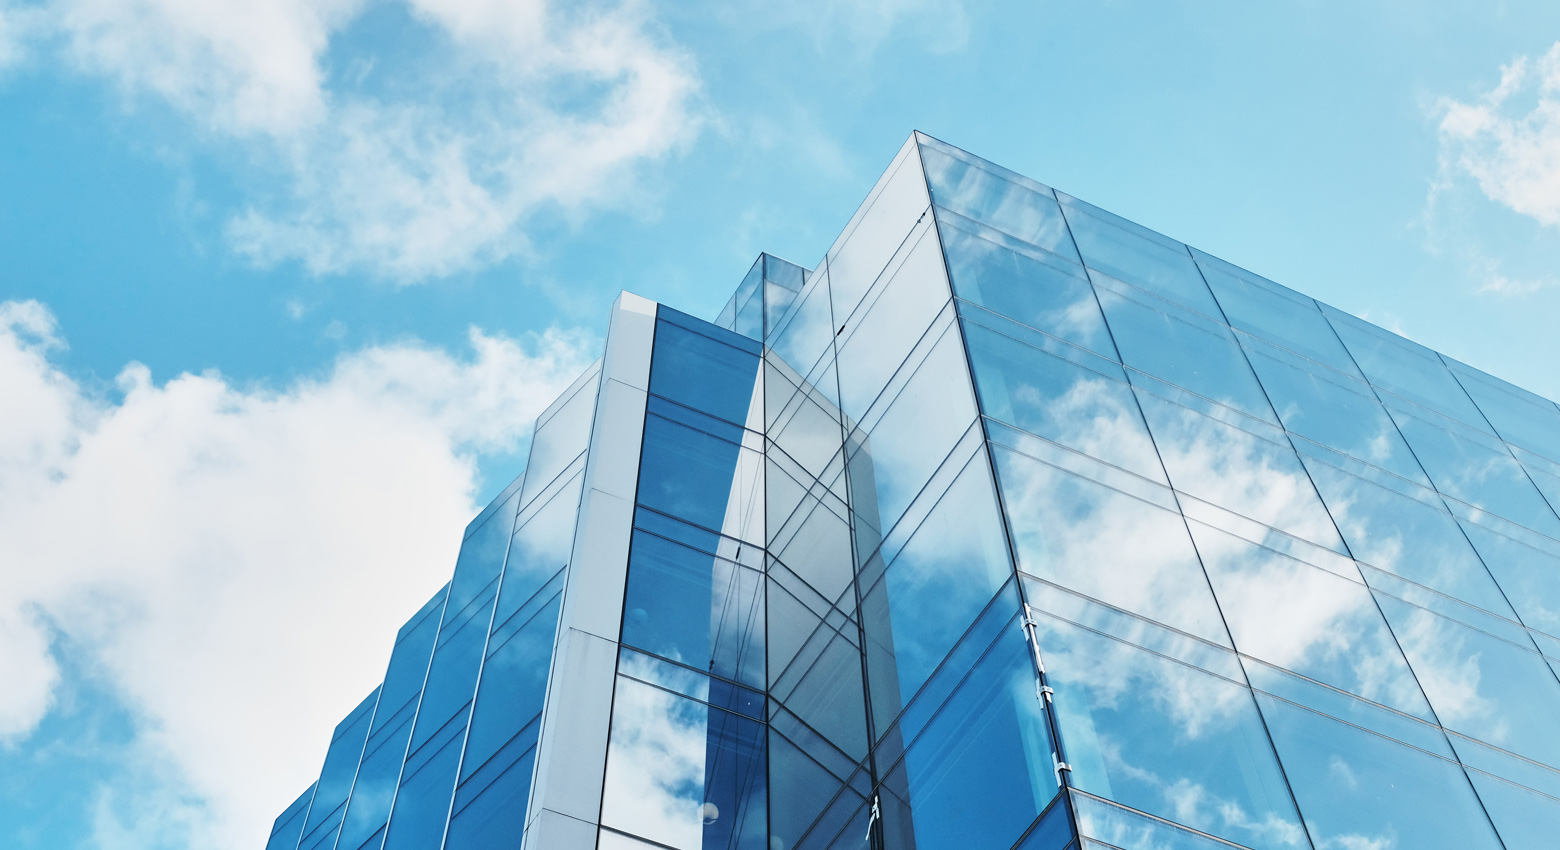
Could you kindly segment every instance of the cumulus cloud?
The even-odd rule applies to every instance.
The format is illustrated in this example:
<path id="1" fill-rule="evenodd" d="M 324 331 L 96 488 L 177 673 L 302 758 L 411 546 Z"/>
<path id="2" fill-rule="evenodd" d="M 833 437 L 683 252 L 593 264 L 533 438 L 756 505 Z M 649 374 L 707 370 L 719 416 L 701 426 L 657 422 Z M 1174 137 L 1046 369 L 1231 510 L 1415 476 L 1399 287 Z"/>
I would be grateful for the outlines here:
<path id="1" fill-rule="evenodd" d="M 1536 61 L 1522 56 L 1503 68 L 1497 87 L 1468 103 L 1444 97 L 1439 103 L 1442 115 L 1439 127 L 1442 142 L 1458 168 L 1477 180 L 1485 196 L 1548 226 L 1560 227 L 1560 42 Z M 1524 113 L 1520 105 L 1536 96 L 1536 103 Z"/>
<path id="2" fill-rule="evenodd" d="M 0 735 L 14 745 L 47 711 L 59 672 L 49 653 L 48 627 L 69 636 L 140 718 L 137 747 L 146 753 L 136 787 L 106 787 L 95 821 L 104 846 L 141 846 L 179 835 L 191 846 L 248 848 L 316 770 L 331 728 L 377 682 L 397 628 L 448 576 L 465 522 L 472 516 L 476 453 L 514 449 L 538 412 L 582 370 L 592 339 L 553 331 L 518 341 L 471 331 L 470 350 L 459 355 L 408 341 L 344 354 L 328 374 L 278 389 L 235 386 L 214 372 L 157 382 L 143 365 L 126 366 L 111 397 L 75 382 L 52 359 L 65 344 L 50 312 L 37 302 L 0 303 L 0 388 L 10 412 L 0 423 L 0 676 Z"/>
<path id="3" fill-rule="evenodd" d="M 660 34 L 648 9 L 637 0 L 606 4 L 559 4 L 541 0 L 416 0 L 372 6 L 362 0 L 50 0 L 33 11 L 50 42 L 79 71 L 110 81 L 132 106 L 149 103 L 168 108 L 197 128 L 207 144 L 245 164 L 254 192 L 230 217 L 225 230 L 234 248 L 263 266 L 296 260 L 317 274 L 363 270 L 404 284 L 483 266 L 524 250 L 527 220 L 543 207 L 573 214 L 601 206 L 632 206 L 637 167 L 689 143 L 700 128 L 699 81 L 690 59 Z M 366 38 L 353 29 L 369 16 L 401 19 L 396 38 Z M 0 63 L 5 58 L 9 16 L 0 11 Z"/>

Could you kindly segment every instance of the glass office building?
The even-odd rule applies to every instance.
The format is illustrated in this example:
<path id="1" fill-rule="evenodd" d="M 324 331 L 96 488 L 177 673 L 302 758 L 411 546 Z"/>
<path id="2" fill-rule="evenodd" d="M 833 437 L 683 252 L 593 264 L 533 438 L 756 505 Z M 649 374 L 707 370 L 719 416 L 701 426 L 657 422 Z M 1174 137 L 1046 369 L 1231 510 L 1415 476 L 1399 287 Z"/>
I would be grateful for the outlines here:
<path id="1" fill-rule="evenodd" d="M 1228 850 L 1548 850 L 1560 831 L 1560 408 L 1546 400 L 1093 206 L 919 134 L 912 137 L 814 270 L 762 255 L 714 324 L 625 293 L 612 308 L 604 357 L 538 420 L 527 471 L 469 525 L 452 578 L 399 632 L 383 683 L 336 728 L 317 782 L 278 818 L 267 850 L 646 850 L 944 850 Z"/>

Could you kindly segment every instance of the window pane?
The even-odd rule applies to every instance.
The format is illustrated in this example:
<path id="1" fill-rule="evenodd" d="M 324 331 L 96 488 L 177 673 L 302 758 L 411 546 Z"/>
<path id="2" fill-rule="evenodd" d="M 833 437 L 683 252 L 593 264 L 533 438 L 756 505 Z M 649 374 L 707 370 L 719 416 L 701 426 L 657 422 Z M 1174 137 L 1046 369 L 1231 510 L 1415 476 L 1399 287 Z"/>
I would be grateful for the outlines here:
<path id="1" fill-rule="evenodd" d="M 1197 267 L 1184 245 L 1080 201 L 1058 193 L 1078 248 L 1087 266 L 1207 315 L 1217 317 L 1220 312 Z"/>
<path id="2" fill-rule="evenodd" d="M 1013 574 L 984 453 L 975 455 L 888 568 L 881 581 L 867 593 L 863 603 L 869 667 L 873 672 L 873 701 L 880 728 L 886 728 L 971 624 L 994 594 Z"/>
<path id="3" fill-rule="evenodd" d="M 1414 848 L 1418 850 L 1498 850 L 1499 845 L 1460 766 L 1259 693 L 1258 700 L 1316 848 Z"/>
<path id="4" fill-rule="evenodd" d="M 862 308 L 837 340 L 840 347 L 838 358 L 841 406 L 847 415 L 859 419 L 883 390 L 952 295 L 945 275 L 942 255 L 934 230 L 925 228 L 899 264 L 890 266 L 891 280 Z"/>
<path id="5" fill-rule="evenodd" d="M 759 360 L 755 353 L 661 319 L 656 325 L 650 384 L 651 392 L 739 425 L 746 423 L 753 400 Z"/>
<path id="6" fill-rule="evenodd" d="M 1554 719 L 1560 716 L 1560 684 L 1540 655 L 1387 595 L 1377 593 L 1382 608 L 1443 726 L 1552 766 L 1560 767 L 1560 736 L 1555 733 Z"/>
<path id="7" fill-rule="evenodd" d="M 1501 615 L 1510 616 L 1509 607 L 1449 513 L 1402 494 L 1368 482 L 1326 464 L 1306 459 L 1305 465 L 1356 559 Z"/>
<path id="8" fill-rule="evenodd" d="M 1163 483 L 1164 473 L 1129 386 L 1078 365 L 1033 348 L 980 325 L 969 322 L 963 324 L 982 409 L 985 414 L 1132 472 Z"/>
<path id="9" fill-rule="evenodd" d="M 1138 397 L 1171 482 L 1176 489 L 1295 536 L 1341 553 L 1346 550 L 1297 455 L 1280 433 L 1264 432 L 1284 442 L 1276 442 L 1139 390 Z M 1253 429 L 1262 423 L 1249 423 Z"/>
<path id="10" fill-rule="evenodd" d="M 922 169 L 912 143 L 895 170 L 880 180 L 876 195 L 853 217 L 853 221 L 827 256 L 835 322 L 842 325 L 855 310 L 861 299 L 928 207 L 930 202 Z"/>
<path id="11" fill-rule="evenodd" d="M 1228 639 L 1181 516 L 1010 451 L 994 447 L 999 483 L 1021 570 L 1083 594 L 1227 646 Z"/>
<path id="12" fill-rule="evenodd" d="M 1560 636 L 1560 558 L 1494 532 L 1470 522 L 1460 521 L 1460 525 L 1499 584 L 1526 626 Z"/>
<path id="13" fill-rule="evenodd" d="M 637 681 L 620 677 L 615 692 L 602 809 L 602 824 L 682 850 L 728 849 L 767 850 L 764 727 L 761 723 L 690 700 Z"/>
<path id="14" fill-rule="evenodd" d="M 532 443 L 520 504 L 522 508 L 539 494 L 587 448 L 596 404 L 599 376 L 593 376 L 563 406 L 544 422 L 539 422 Z"/>
<path id="15" fill-rule="evenodd" d="M 884 833 L 887 847 L 964 848 L 971 850 L 1003 850 L 1012 846 L 1058 791 L 1051 758 L 1052 746 L 1043 707 L 1036 692 L 1035 672 L 1026 641 L 1018 629 L 1010 629 L 1001 637 L 909 749 L 903 761 L 885 778 Z"/>
<path id="16" fill-rule="evenodd" d="M 522 518 L 522 524 L 510 541 L 508 556 L 494 620 L 496 626 L 501 626 L 544 584 L 567 565 L 571 554 L 579 504 L 583 475 L 577 475 L 529 518 Z"/>
<path id="17" fill-rule="evenodd" d="M 744 450 L 738 444 L 654 415 L 648 415 L 646 421 L 637 501 L 647 506 L 711 530 L 723 531 L 728 515 L 741 516 L 745 507 L 738 499 L 744 495 L 737 477 Z"/>
<path id="18" fill-rule="evenodd" d="M 1554 846 L 1556 834 L 1560 834 L 1560 801 L 1478 771 L 1469 771 L 1468 774 L 1503 843 L 1506 850 L 1548 850 Z"/>
<path id="19" fill-rule="evenodd" d="M 1363 321 L 1324 305 L 1323 310 L 1367 378 L 1374 384 L 1476 428 L 1488 430 L 1487 423 L 1464 391 L 1434 352 Z"/>
<path id="20" fill-rule="evenodd" d="M 1099 297 L 1117 346 L 1126 364 L 1165 381 L 1263 420 L 1277 422 L 1270 407 L 1246 360 L 1227 329 L 1208 320 L 1181 312 L 1174 316 L 1148 304 L 1142 297 L 1129 297 L 1112 290 L 1099 288 Z"/>
<path id="21" fill-rule="evenodd" d="M 681 663 L 760 688 L 764 687 L 764 604 L 761 573 L 641 531 L 633 534 L 623 622 L 623 642 Z"/>
<path id="22" fill-rule="evenodd" d="M 1238 651 L 1424 719 L 1433 719 L 1418 685 L 1366 587 L 1196 522 L 1189 524 Z"/>
<path id="23" fill-rule="evenodd" d="M 1507 441 L 1544 455 L 1553 460 L 1560 460 L 1560 410 L 1549 401 L 1454 361 L 1448 364 L 1458 381 L 1469 394 L 1485 417 L 1497 430 L 1500 436 Z"/>
<path id="24" fill-rule="evenodd" d="M 1047 616 L 1041 616 L 1039 633 L 1067 757 L 1073 769 L 1071 778 L 1079 789 L 1259 850 L 1303 847 L 1304 834 L 1250 692 L 1243 686 Z"/>
<path id="25" fill-rule="evenodd" d="M 960 159 L 923 144 L 921 154 L 934 203 L 1019 239 L 1079 262 L 1059 205 L 1048 189 L 1016 175 L 1004 174 L 983 164 Z"/>
<path id="26" fill-rule="evenodd" d="M 1211 256 L 1193 249 L 1197 261 L 1231 325 L 1352 377 L 1361 377 L 1349 354 L 1340 342 L 1314 300 Z"/>
<path id="27" fill-rule="evenodd" d="M 492 755 L 541 712 L 548 678 L 561 598 L 556 594 L 515 635 L 493 649 L 484 664 L 462 771 L 464 778 L 483 766 Z"/>

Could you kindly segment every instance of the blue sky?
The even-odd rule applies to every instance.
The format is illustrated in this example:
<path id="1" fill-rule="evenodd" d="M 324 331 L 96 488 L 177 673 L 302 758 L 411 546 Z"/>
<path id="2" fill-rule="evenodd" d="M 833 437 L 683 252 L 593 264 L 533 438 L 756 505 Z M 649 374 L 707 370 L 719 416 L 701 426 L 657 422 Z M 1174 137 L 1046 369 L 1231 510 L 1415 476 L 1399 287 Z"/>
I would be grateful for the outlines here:
<path id="1" fill-rule="evenodd" d="M 606 309 L 621 288 L 712 317 L 760 250 L 812 266 L 912 129 L 919 129 L 1256 271 L 1554 399 L 1560 384 L 1560 7 L 1553 3 L 966 2 L 938 0 L 565 4 L 520 0 L 0 0 L 0 500 L 0 728 L 0 845 L 19 848 L 258 848 L 272 816 L 312 779 L 332 727 L 376 682 L 398 623 L 448 576 L 463 523 L 520 468 L 528 423 L 594 355 Z"/>

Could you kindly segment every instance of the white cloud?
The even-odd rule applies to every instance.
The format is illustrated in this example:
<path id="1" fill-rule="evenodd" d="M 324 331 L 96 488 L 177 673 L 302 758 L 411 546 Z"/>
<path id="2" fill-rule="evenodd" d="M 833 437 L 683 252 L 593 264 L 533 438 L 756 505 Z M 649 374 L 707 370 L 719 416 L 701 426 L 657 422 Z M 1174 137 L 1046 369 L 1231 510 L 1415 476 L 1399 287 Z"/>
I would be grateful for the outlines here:
<path id="1" fill-rule="evenodd" d="M 218 374 L 182 375 L 159 385 L 142 365 L 129 364 L 118 377 L 121 400 L 101 398 L 70 379 L 49 358 L 62 344 L 49 311 L 35 302 L 0 303 L 0 390 L 11 412 L 0 423 L 0 672 L 0 733 L 14 742 L 46 712 L 57 673 L 36 618 L 41 614 L 85 650 L 138 716 L 146 774 L 136 787 L 105 787 L 96 820 L 104 846 L 145 846 L 177 833 L 190 846 L 249 848 L 316 770 L 331 728 L 382 676 L 396 628 L 450 575 L 462 527 L 472 514 L 476 452 L 513 449 L 537 414 L 584 367 L 589 338 L 554 332 L 519 341 L 471 331 L 471 351 L 460 356 L 411 342 L 344 354 L 329 374 L 278 390 L 235 387 Z"/>
<path id="2" fill-rule="evenodd" d="M 1461 171 L 1475 179 L 1486 197 L 1549 226 L 1560 227 L 1560 42 L 1536 61 L 1522 56 L 1503 68 L 1498 86 L 1469 103 L 1444 97 L 1438 104 L 1441 114 L 1439 130 L 1444 155 Z M 1524 112 L 1521 105 L 1536 97 L 1536 103 Z"/>
<path id="3" fill-rule="evenodd" d="M 648 10 L 637 0 L 610 5 L 551 4 L 545 0 L 415 0 L 374 7 L 374 15 L 406 17 L 400 38 L 368 40 L 352 32 L 369 7 L 363 0 L 51 0 L 37 12 L 73 67 L 112 82 L 131 104 L 163 104 L 198 128 L 206 143 L 244 163 L 256 192 L 228 221 L 227 234 L 235 249 L 263 266 L 297 260 L 317 274 L 362 270 L 406 284 L 487 265 L 524 249 L 528 218 L 545 207 L 575 214 L 601 206 L 636 207 L 635 177 L 640 163 L 668 155 L 700 131 L 699 82 L 690 59 L 660 35 Z M 4 59 L 8 18 L 0 12 L 0 60 Z"/>

